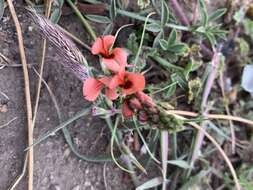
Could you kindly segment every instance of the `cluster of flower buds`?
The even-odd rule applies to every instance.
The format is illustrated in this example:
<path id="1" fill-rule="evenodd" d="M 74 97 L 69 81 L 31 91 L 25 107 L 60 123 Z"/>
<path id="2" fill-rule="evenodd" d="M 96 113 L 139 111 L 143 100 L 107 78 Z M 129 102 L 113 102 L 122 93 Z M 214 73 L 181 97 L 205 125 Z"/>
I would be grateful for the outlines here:
<path id="1" fill-rule="evenodd" d="M 115 37 L 111 35 L 106 35 L 108 36 L 99 37 L 94 43 L 91 49 L 92 54 L 101 56 L 101 61 L 104 66 L 111 72 L 111 76 L 105 76 L 98 78 L 94 78 L 92 77 L 85 80 L 83 86 L 83 94 L 85 99 L 89 101 L 95 101 L 100 94 L 103 88 L 107 98 L 111 100 L 116 100 L 120 96 L 124 97 L 124 102 L 122 108 L 122 113 L 125 118 L 130 118 L 136 113 L 138 113 L 139 120 L 144 122 L 148 120 L 148 115 L 156 112 L 155 105 L 151 98 L 143 92 L 145 85 L 145 80 L 144 76 L 140 73 L 135 73 L 126 71 L 127 65 L 127 53 L 124 49 L 120 48 L 113 48 L 115 41 Z"/>

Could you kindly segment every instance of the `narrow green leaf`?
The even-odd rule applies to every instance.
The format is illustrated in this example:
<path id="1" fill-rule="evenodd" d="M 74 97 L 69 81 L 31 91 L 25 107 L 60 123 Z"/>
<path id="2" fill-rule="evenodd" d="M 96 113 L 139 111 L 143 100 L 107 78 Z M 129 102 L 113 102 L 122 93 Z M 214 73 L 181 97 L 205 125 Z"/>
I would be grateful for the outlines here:
<path id="1" fill-rule="evenodd" d="M 76 114 L 76 115 L 66 121 L 62 123 L 58 126 L 52 130 L 51 130 L 47 132 L 36 140 L 34 142 L 31 146 L 26 149 L 27 150 L 31 147 L 36 145 L 38 144 L 49 137 L 50 136 L 54 134 L 60 130 L 73 122 L 81 117 L 89 114 L 90 112 L 90 108 L 86 108 L 84 109 Z"/>
<path id="2" fill-rule="evenodd" d="M 207 26 L 208 20 L 208 16 L 207 11 L 204 0 L 200 0 L 198 1 L 199 7 L 199 8 L 201 16 L 201 22 L 203 23 L 201 23 L 205 28 Z"/>
<path id="3" fill-rule="evenodd" d="M 143 184 L 137 187 L 136 190 L 144 190 L 148 189 L 153 188 L 162 184 L 163 180 L 162 177 L 156 177 L 147 181 Z"/>
<path id="4" fill-rule="evenodd" d="M 176 29 L 172 29 L 172 30 L 169 36 L 168 40 L 168 44 L 170 45 L 174 45 L 176 41 L 177 37 L 177 33 Z"/>
<path id="5" fill-rule="evenodd" d="M 111 0 L 111 3 L 109 12 L 111 20 L 115 20 L 117 12 L 116 5 L 116 4 L 115 0 Z"/>
<path id="6" fill-rule="evenodd" d="M 181 71 L 185 70 L 183 68 L 172 64 L 166 60 L 158 56 L 152 56 L 153 59 L 162 66 L 167 69 L 173 69 L 177 71 Z"/>
<path id="7" fill-rule="evenodd" d="M 219 9 L 213 12 L 209 15 L 209 21 L 215 21 L 216 20 L 225 14 L 227 10 L 226 8 L 221 8 L 223 9 Z"/>
<path id="8" fill-rule="evenodd" d="M 185 52 L 187 49 L 187 45 L 183 43 L 179 43 L 175 44 L 169 47 L 168 50 L 174 53 L 180 54 Z"/>
<path id="9" fill-rule="evenodd" d="M 167 163 L 173 165 L 177 166 L 184 169 L 188 169 L 192 167 L 188 164 L 189 163 L 183 160 L 168 160 Z"/>
<path id="10" fill-rule="evenodd" d="M 153 43 L 153 47 L 159 47 L 159 41 L 164 35 L 163 30 L 161 30 L 157 35 L 154 40 Z"/>
<path id="11" fill-rule="evenodd" d="M 4 12 L 4 0 L 0 0 L 0 21 L 2 19 Z"/>
<path id="12" fill-rule="evenodd" d="M 167 4 L 168 3 L 164 1 L 166 0 L 163 0 L 162 3 L 161 18 L 161 23 L 162 27 L 164 27 L 168 21 L 169 19 L 169 9 Z"/>
<path id="13" fill-rule="evenodd" d="M 202 180 L 203 182 L 203 178 L 207 176 L 210 172 L 210 170 L 203 170 L 196 175 L 192 177 L 188 180 L 187 181 L 179 190 L 186 190 L 193 189 L 191 188 L 195 185 L 198 185 Z"/>
<path id="14" fill-rule="evenodd" d="M 154 33 L 161 31 L 161 26 L 157 23 L 149 23 L 151 24 L 147 24 L 146 29 L 146 30 L 152 32 L 156 32 Z"/>
<path id="15" fill-rule="evenodd" d="M 95 22 L 104 24 L 111 23 L 111 21 L 108 17 L 104 16 L 96 15 L 86 15 L 86 19 L 87 18 L 92 21 Z"/>
<path id="16" fill-rule="evenodd" d="M 104 33 L 102 34 L 105 35 L 111 34 L 111 33 L 113 29 L 113 23 L 110 23 L 105 29 Z"/>
<path id="17" fill-rule="evenodd" d="M 51 13 L 50 19 L 53 23 L 57 23 L 59 20 L 61 16 L 62 12 L 60 8 L 55 8 L 57 9 L 53 10 L 52 15 Z"/>
<path id="18" fill-rule="evenodd" d="M 168 46 L 168 42 L 166 40 L 162 39 L 160 39 L 159 42 L 160 45 L 163 50 L 167 50 Z"/>

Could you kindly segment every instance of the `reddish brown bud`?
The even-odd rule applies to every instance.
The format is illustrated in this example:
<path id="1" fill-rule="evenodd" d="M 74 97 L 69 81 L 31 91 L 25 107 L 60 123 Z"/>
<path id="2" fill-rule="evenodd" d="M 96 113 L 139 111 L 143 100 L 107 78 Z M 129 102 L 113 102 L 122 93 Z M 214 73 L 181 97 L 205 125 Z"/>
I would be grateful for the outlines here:
<path id="1" fill-rule="evenodd" d="M 140 101 L 136 98 L 133 98 L 129 100 L 129 104 L 132 109 L 137 109 L 138 110 L 143 108 Z"/>

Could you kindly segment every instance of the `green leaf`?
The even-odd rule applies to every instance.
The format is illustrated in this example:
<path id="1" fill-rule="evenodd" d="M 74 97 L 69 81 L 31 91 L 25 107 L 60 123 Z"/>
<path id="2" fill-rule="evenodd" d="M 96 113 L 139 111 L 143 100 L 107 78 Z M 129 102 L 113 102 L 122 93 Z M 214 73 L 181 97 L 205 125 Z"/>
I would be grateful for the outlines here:
<path id="1" fill-rule="evenodd" d="M 113 23 L 110 23 L 105 29 L 104 33 L 102 34 L 105 35 L 111 34 L 111 33 L 113 29 Z"/>
<path id="2" fill-rule="evenodd" d="M 208 23 L 208 16 L 207 11 L 204 0 L 199 0 L 198 2 L 199 6 L 199 10 L 200 10 L 202 26 L 206 27 Z"/>
<path id="3" fill-rule="evenodd" d="M 160 39 L 159 42 L 160 45 L 163 50 L 167 50 L 168 46 L 168 42 L 166 40 L 162 39 Z"/>
<path id="4" fill-rule="evenodd" d="M 81 117 L 89 114 L 90 112 L 90 108 L 86 108 L 84 109 L 76 114 L 76 115 L 64 122 L 59 125 L 55 128 L 47 132 L 36 140 L 34 142 L 31 146 L 26 149 L 26 150 L 33 146 L 37 145 L 38 144 L 49 137 L 50 136 L 54 134 L 65 127 Z"/>
<path id="5" fill-rule="evenodd" d="M 147 181 L 143 184 L 137 187 L 136 190 L 144 190 L 156 187 L 160 185 L 160 183 L 161 185 L 163 181 L 162 177 L 156 177 Z"/>
<path id="6" fill-rule="evenodd" d="M 185 52 L 187 49 L 187 45 L 183 43 L 179 43 L 175 44 L 171 46 L 168 47 L 168 50 L 172 52 L 177 54 L 181 54 Z"/>
<path id="7" fill-rule="evenodd" d="M 216 41 L 215 37 L 212 33 L 208 33 L 208 31 L 205 35 L 212 47 L 215 47 L 216 43 Z"/>
<path id="8" fill-rule="evenodd" d="M 194 186 L 199 184 L 200 183 L 204 180 L 203 178 L 207 176 L 210 172 L 210 170 L 203 170 L 196 175 L 192 177 L 184 184 L 183 185 L 179 190 L 188 190 L 193 188 L 191 187 L 195 187 Z"/>
<path id="9" fill-rule="evenodd" d="M 233 17 L 233 18 L 236 22 L 237 24 L 243 21 L 245 14 L 244 8 L 242 7 L 239 11 L 235 12 L 234 16 Z"/>
<path id="10" fill-rule="evenodd" d="M 162 3 L 161 18 L 161 24 L 163 28 L 168 21 L 169 19 L 169 9 L 167 3 L 166 4 L 165 0 L 163 0 Z"/>
<path id="11" fill-rule="evenodd" d="M 115 20 L 117 13 L 116 3 L 115 0 L 111 0 L 111 3 L 109 12 L 111 20 Z"/>
<path id="12" fill-rule="evenodd" d="M 56 8 L 52 13 L 50 17 L 50 19 L 53 23 L 57 23 L 59 20 L 61 16 L 62 12 L 60 8 Z"/>
<path id="13" fill-rule="evenodd" d="M 159 41 L 163 36 L 164 34 L 162 29 L 155 38 L 153 42 L 153 47 L 158 47 L 159 45 Z"/>
<path id="14" fill-rule="evenodd" d="M 179 72 L 177 73 L 173 73 L 171 76 L 171 78 L 173 82 L 177 82 L 179 86 L 183 89 L 187 89 L 188 85 L 186 80 L 185 79 L 183 74 Z"/>
<path id="15" fill-rule="evenodd" d="M 4 12 L 4 0 L 0 0 L 0 21 L 2 19 Z"/>
<path id="16" fill-rule="evenodd" d="M 154 33 L 161 31 L 161 26 L 157 23 L 151 23 L 146 25 L 146 30 L 152 32 L 156 32 Z"/>
<path id="17" fill-rule="evenodd" d="M 177 166 L 184 169 L 189 169 L 192 167 L 188 164 L 189 163 L 183 160 L 168 160 L 167 163 L 173 165 Z"/>
<path id="18" fill-rule="evenodd" d="M 177 71 L 181 71 L 185 70 L 183 68 L 172 64 L 166 60 L 158 56 L 152 56 L 153 59 L 157 62 L 163 67 L 167 69 L 173 69 Z"/>
<path id="19" fill-rule="evenodd" d="M 244 19 L 243 22 L 244 29 L 246 34 L 251 37 L 252 40 L 253 38 L 253 21 L 249 19 Z"/>
<path id="20" fill-rule="evenodd" d="M 168 91 L 167 89 L 165 96 L 166 94 L 166 98 L 168 98 L 175 94 L 176 88 L 177 86 L 177 82 L 175 83 L 168 88 Z"/>
<path id="21" fill-rule="evenodd" d="M 237 38 L 237 40 L 236 40 L 239 44 L 240 49 L 240 53 L 245 56 L 246 54 L 247 56 L 250 50 L 250 47 L 247 41 L 242 38 Z"/>
<path id="22" fill-rule="evenodd" d="M 169 36 L 168 40 L 168 44 L 171 45 L 175 44 L 177 37 L 177 33 L 176 29 L 172 29 L 172 30 Z"/>
<path id="23" fill-rule="evenodd" d="M 216 20 L 225 14 L 227 10 L 226 8 L 221 8 L 223 9 L 219 9 L 213 12 L 209 15 L 209 23 L 211 21 L 215 21 Z"/>
<path id="24" fill-rule="evenodd" d="M 189 78 L 189 74 L 192 72 L 197 70 L 202 64 L 202 63 L 201 61 L 197 61 L 193 59 L 192 58 L 185 68 L 184 73 L 186 79 L 188 80 Z"/>
<path id="25" fill-rule="evenodd" d="M 104 24 L 111 23 L 111 21 L 108 17 L 104 16 L 94 15 L 86 15 L 87 18 L 92 21 L 95 22 Z"/>

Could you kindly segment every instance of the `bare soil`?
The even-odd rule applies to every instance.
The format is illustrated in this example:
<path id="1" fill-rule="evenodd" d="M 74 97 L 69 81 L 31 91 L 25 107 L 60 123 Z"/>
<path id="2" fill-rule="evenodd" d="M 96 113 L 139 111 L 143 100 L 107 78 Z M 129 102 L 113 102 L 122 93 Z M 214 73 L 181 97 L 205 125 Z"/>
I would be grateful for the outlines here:
<path id="1" fill-rule="evenodd" d="M 132 189 L 132 185 L 129 178 L 112 163 L 93 164 L 79 160 L 71 151 L 64 140 L 63 136 L 60 132 L 49 138 L 35 147 L 35 163 L 34 190 L 99 190 L 105 189 L 105 179 L 107 184 L 107 189 L 117 190 Z M 1 170 L 0 181 L 0 190 L 7 190 L 17 176 L 21 173 L 25 154 L 24 150 L 27 146 L 27 133 L 25 99 L 24 94 L 23 73 L 21 67 L 11 67 L 7 66 L 0 70 L 0 126 L 7 123 L 14 118 L 18 118 L 4 127 L 0 128 L 0 166 Z M 65 120 L 87 105 L 82 96 L 82 83 L 60 65 L 61 58 L 57 56 L 53 47 L 49 46 L 47 53 L 44 73 L 43 77 L 46 81 L 55 95 L 59 104 L 62 113 Z M 104 133 L 105 124 L 99 120 L 95 120 L 89 116 L 76 122 L 69 127 L 72 136 L 76 146 L 82 153 L 97 154 L 105 151 L 108 144 L 108 135 Z M 36 32 L 32 23 L 24 8 L 25 4 L 21 0 L 13 2 L 21 23 L 28 62 L 30 64 L 39 64 L 41 57 L 42 42 L 40 35 Z M 0 22 L 0 53 L 10 59 L 12 64 L 21 64 L 20 61 L 15 26 L 7 8 L 3 18 Z M 55 108 L 45 87 L 43 84 L 34 135 L 35 139 L 47 131 L 56 127 L 59 123 Z M 60 24 L 87 42 L 87 35 L 75 16 L 71 15 L 70 16 L 61 18 Z M 38 79 L 31 66 L 29 70 L 31 87 L 32 102 L 35 103 L 37 80 Z M 26 179 L 25 177 L 16 189 L 21 190 L 27 189 Z M 85 52 L 86 57 L 91 60 L 88 56 L 88 52 Z M 104 168 L 106 173 L 105 178 L 103 177 Z"/>

